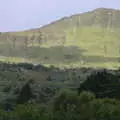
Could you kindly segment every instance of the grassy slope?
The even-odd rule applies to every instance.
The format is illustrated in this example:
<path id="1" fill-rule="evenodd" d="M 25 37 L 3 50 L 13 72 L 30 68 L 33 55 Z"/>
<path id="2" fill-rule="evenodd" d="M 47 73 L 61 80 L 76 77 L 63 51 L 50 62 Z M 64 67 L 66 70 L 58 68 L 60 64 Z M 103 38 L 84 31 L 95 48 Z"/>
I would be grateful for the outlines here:
<path id="1" fill-rule="evenodd" d="M 89 66 L 110 67 L 114 67 L 119 66 L 118 60 L 119 62 L 120 48 L 120 44 L 119 37 L 120 39 L 119 28 L 120 12 L 116 10 L 110 9 L 97 9 L 93 11 L 92 11 L 82 14 L 74 15 L 70 17 L 61 19 L 39 29 L 21 32 L 9 33 L 14 35 L 18 37 L 19 36 L 29 36 L 34 35 L 37 37 L 34 41 L 34 46 L 30 47 L 30 40 L 28 50 L 29 51 L 25 52 L 25 49 L 21 49 L 20 46 L 20 42 L 17 47 L 11 50 L 12 56 L 17 58 L 12 60 L 14 61 L 18 61 L 25 56 L 25 60 L 28 61 L 28 59 L 34 62 L 38 62 L 40 61 L 45 64 L 52 64 L 61 65 L 85 66 Z M 10 45 L 8 45 L 8 41 L 1 41 L 1 47 L 0 49 L 1 55 L 6 56 L 11 56 L 10 51 Z M 45 35 L 46 42 L 44 42 L 41 46 L 41 48 L 39 44 L 38 45 L 37 36 L 41 30 Z M 108 11 L 109 13 L 110 11 L 113 15 L 113 16 L 110 22 L 109 20 Z M 112 27 L 107 34 L 107 28 L 109 28 Z M 17 43 L 23 40 L 19 39 L 18 39 Z M 109 22 L 112 23 L 112 26 L 109 25 Z M 54 47 L 50 47 L 54 45 L 56 46 Z"/>

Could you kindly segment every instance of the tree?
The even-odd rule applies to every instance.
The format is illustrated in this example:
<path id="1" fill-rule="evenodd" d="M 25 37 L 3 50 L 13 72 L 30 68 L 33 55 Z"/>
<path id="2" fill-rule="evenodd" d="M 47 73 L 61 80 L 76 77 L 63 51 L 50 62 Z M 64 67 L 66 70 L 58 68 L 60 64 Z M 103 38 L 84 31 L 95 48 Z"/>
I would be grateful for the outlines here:
<path id="1" fill-rule="evenodd" d="M 104 52 L 106 58 L 107 52 L 107 45 L 104 44 Z"/>
<path id="2" fill-rule="evenodd" d="M 107 97 L 112 98 L 118 98 L 119 100 L 120 96 L 119 94 L 120 88 L 120 84 L 118 80 L 120 79 L 115 75 L 110 73 L 105 70 L 102 71 L 98 72 L 97 72 L 90 75 L 85 82 L 81 83 L 79 88 L 78 91 L 80 94 L 83 91 L 87 91 L 94 92 L 96 96 L 96 97 L 101 98 Z"/>
<path id="3" fill-rule="evenodd" d="M 32 47 L 34 45 L 35 35 L 32 35 L 30 39 L 31 41 Z"/>
<path id="4" fill-rule="evenodd" d="M 40 34 L 38 36 L 38 44 L 41 45 L 43 38 L 43 33 L 41 31 Z"/>
<path id="5" fill-rule="evenodd" d="M 62 36 L 62 45 L 64 46 L 66 42 L 66 36 Z"/>
<path id="6" fill-rule="evenodd" d="M 17 102 L 19 104 L 27 103 L 29 99 L 30 100 L 33 96 L 30 86 L 29 82 L 28 81 L 21 89 L 20 93 L 18 97 Z"/>
<path id="7" fill-rule="evenodd" d="M 25 50 L 28 46 L 28 37 L 26 36 L 25 35 L 24 44 Z"/>
<path id="8" fill-rule="evenodd" d="M 16 37 L 13 37 L 13 48 L 17 47 L 16 46 L 16 39 L 17 41 Z"/>

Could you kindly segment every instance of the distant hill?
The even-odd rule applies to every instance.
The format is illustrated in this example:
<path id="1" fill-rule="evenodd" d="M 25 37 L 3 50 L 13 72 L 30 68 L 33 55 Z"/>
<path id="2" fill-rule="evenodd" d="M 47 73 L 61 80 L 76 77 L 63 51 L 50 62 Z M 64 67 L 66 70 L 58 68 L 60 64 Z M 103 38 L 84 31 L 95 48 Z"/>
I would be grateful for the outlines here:
<path id="1" fill-rule="evenodd" d="M 42 27 L 42 28 L 36 30 L 46 31 L 50 31 L 48 32 L 55 31 L 53 32 L 58 31 L 62 31 L 69 28 L 79 26 L 79 27 L 81 26 L 85 26 L 100 25 L 102 27 L 106 27 L 108 26 L 108 22 L 110 18 L 111 19 L 112 27 L 118 27 L 119 29 L 120 25 L 120 21 L 119 23 L 120 17 L 120 10 L 111 9 L 103 8 L 97 8 L 99 9 L 95 9 L 95 10 L 80 14 L 76 14 L 69 17 L 65 17 L 50 24 Z"/>
<path id="2" fill-rule="evenodd" d="M 1 44 L 0 48 L 0 52 L 1 56 L 5 56 L 19 60 L 24 58 L 27 62 L 29 60 L 33 62 L 41 62 L 45 64 L 57 64 L 61 65 L 66 64 L 70 65 L 71 64 L 82 65 L 93 66 L 114 67 L 119 66 L 120 46 L 120 10 L 113 9 L 107 8 L 97 8 L 97 9 L 83 13 L 79 14 L 72 15 L 68 17 L 65 17 L 51 23 L 40 28 L 23 31 L 19 32 L 15 32 L 1 33 L 0 36 Z"/>
<path id="3" fill-rule="evenodd" d="M 33 34 L 37 34 L 37 33 L 41 32 L 45 34 L 46 39 L 50 41 L 52 39 L 53 40 L 63 39 L 66 34 L 66 30 L 74 28 L 79 28 L 87 26 L 88 27 L 95 26 L 99 26 L 103 28 L 109 27 L 116 28 L 120 29 L 120 10 L 104 8 L 97 8 L 97 9 L 87 12 L 79 14 L 77 14 L 67 17 L 62 18 L 58 20 L 44 26 L 40 28 L 28 30 L 22 32 L 12 33 L 14 35 L 20 35 L 24 36 Z"/>

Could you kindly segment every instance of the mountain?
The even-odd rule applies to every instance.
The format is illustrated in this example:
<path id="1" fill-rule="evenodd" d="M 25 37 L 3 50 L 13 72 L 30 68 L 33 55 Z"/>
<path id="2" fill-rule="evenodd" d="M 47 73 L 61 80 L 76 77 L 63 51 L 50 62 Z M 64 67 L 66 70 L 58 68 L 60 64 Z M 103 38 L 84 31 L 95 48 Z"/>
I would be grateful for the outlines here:
<path id="1" fill-rule="evenodd" d="M 30 61 L 37 63 L 42 62 L 40 63 L 46 64 L 67 65 L 85 66 L 114 67 L 119 66 L 120 46 L 120 39 L 119 41 L 120 35 L 120 10 L 113 9 L 107 8 L 98 8 L 91 11 L 86 12 L 84 13 L 72 15 L 68 17 L 65 17 L 51 23 L 40 28 L 28 30 L 24 31 L 16 32 L 1 33 L 0 36 L 1 43 L 0 45 L 0 49 L 1 59 L 5 60 L 4 59 L 4 57 L 10 58 L 10 60 L 13 59 L 13 61 L 20 61 L 24 58 L 27 62 Z"/>

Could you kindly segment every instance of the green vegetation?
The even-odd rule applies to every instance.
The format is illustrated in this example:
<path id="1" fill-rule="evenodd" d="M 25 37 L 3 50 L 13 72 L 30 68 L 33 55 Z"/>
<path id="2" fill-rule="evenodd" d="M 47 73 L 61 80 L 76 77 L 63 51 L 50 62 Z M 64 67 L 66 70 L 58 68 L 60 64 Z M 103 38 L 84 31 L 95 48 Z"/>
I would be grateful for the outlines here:
<path id="1" fill-rule="evenodd" d="M 67 120 L 91 120 L 95 119 L 100 120 L 98 119 L 107 120 L 120 120 L 120 97 L 119 93 L 120 89 L 120 70 L 97 69 L 87 68 L 75 68 L 63 69 L 57 68 L 53 66 L 47 67 L 40 65 L 35 65 L 28 63 L 17 63 L 19 64 L 11 63 L 13 64 L 8 63 L 4 63 L 0 62 L 0 96 L 1 94 L 0 101 L 0 119 L 7 120 L 62 120 L 60 119 Z"/>
<path id="2" fill-rule="evenodd" d="M 119 100 L 111 99 L 106 99 L 108 98 L 102 99 L 96 99 L 94 94 L 85 92 L 84 92 L 79 95 L 78 97 L 76 94 L 65 93 L 61 93 L 54 101 L 52 105 L 54 106 L 52 108 L 47 106 L 42 106 L 34 104 L 19 105 L 14 107 L 14 110 L 9 112 L 6 112 L 2 110 L 0 111 L 1 117 L 1 119 L 10 120 L 10 119 L 15 120 L 21 119 L 24 120 L 62 120 L 60 119 L 67 120 L 91 120 L 95 119 L 110 120 L 119 120 L 120 118 L 120 102 Z"/>
<path id="3" fill-rule="evenodd" d="M 118 10 L 102 8 L 100 8 L 85 13 L 73 15 L 72 16 L 63 18 L 52 23 L 48 25 L 44 26 L 39 29 L 35 29 L 26 31 L 9 33 L 1 33 L 0 36 L 0 41 L 1 39 L 0 46 L 0 60 L 3 61 L 5 60 L 11 62 L 22 62 L 40 63 L 46 65 L 62 66 L 66 66 L 70 67 L 71 65 L 77 67 L 75 66 L 84 67 L 100 67 L 113 68 L 117 68 L 120 66 L 119 62 L 120 50 L 120 40 L 119 42 L 120 34 L 119 29 L 120 25 L 119 20 L 120 22 L 120 11 Z"/>
<path id="4" fill-rule="evenodd" d="M 63 18 L 39 29 L 35 29 L 21 32 L 5 33 L 0 33 L 0 120 L 120 120 L 120 93 L 119 95 L 120 87 L 120 42 L 119 37 L 120 39 L 120 22 L 120 11 L 112 9 L 99 8 L 85 13 Z"/>

